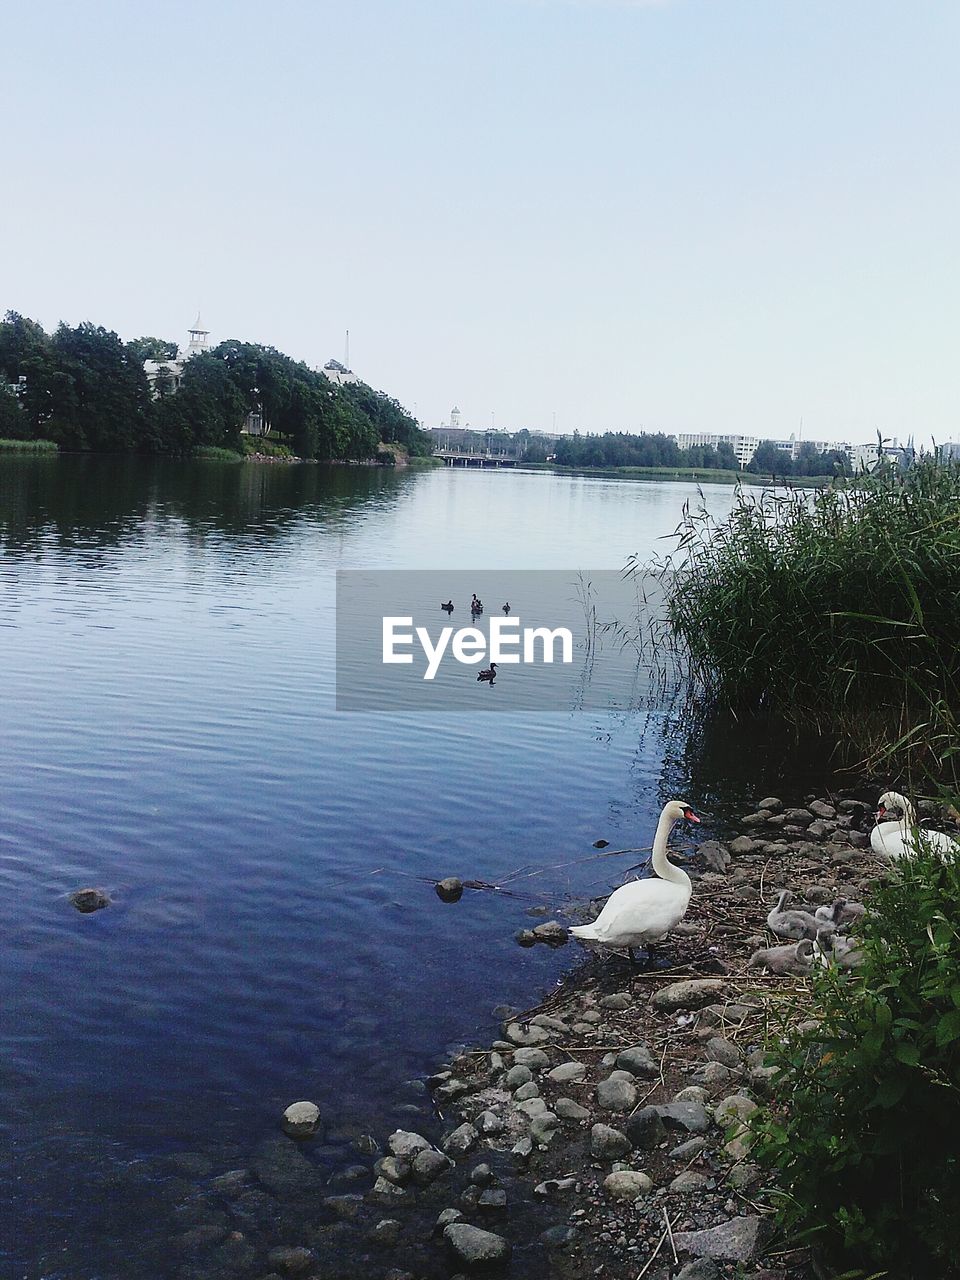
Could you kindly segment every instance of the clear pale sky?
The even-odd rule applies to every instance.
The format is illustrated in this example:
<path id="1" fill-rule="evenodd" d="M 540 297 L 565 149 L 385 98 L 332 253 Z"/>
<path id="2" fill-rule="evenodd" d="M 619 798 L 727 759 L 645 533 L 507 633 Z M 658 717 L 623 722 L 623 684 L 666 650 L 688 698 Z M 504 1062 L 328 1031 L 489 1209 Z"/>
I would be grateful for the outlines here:
<path id="1" fill-rule="evenodd" d="M 876 432 L 960 440 L 958 333 L 960 193 L 960 5 L 950 0 L 287 0 L 170 0 L 163 4 L 34 0 L 5 7 L 2 61 L 7 113 L 0 159 L 0 310 L 16 309 L 50 327 L 90 319 L 131 338 L 146 333 L 182 341 L 199 307 L 215 341 L 229 336 L 271 344 L 313 365 L 342 354 L 348 327 L 353 368 L 437 426 L 456 402 L 472 425 L 593 430 L 739 431 L 785 437 L 802 421 L 805 438 L 871 440 Z"/>

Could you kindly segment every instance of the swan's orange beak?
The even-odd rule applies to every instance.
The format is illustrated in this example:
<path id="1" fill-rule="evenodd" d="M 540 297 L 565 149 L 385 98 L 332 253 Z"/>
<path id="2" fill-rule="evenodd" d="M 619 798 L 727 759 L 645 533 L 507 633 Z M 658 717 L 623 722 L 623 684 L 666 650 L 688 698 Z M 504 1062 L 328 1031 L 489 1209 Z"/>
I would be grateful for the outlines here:
<path id="1" fill-rule="evenodd" d="M 691 808 L 688 807 L 683 810 L 683 815 L 686 820 L 699 824 L 700 823 L 700 819 Z"/>
<path id="2" fill-rule="evenodd" d="M 884 817 L 887 811 L 885 806 L 881 805 L 877 811 L 875 816 L 878 821 Z"/>

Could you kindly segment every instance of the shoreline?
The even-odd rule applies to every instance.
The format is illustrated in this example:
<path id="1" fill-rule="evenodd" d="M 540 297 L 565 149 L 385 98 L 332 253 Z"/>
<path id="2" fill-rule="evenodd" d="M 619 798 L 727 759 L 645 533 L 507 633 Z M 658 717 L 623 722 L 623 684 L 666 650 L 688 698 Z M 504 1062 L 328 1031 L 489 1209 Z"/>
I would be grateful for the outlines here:
<path id="1" fill-rule="evenodd" d="M 179 1240 L 183 1280 L 233 1275 L 302 1275 L 304 1279 L 441 1280 L 475 1273 L 527 1280 L 636 1280 L 808 1280 L 820 1271 L 806 1249 L 788 1249 L 772 1235 L 770 1187 L 750 1157 L 752 1138 L 744 1122 L 772 1090 L 762 1048 L 768 1022 L 794 1002 L 810 1001 L 806 978 L 773 976 L 749 965 L 754 952 L 772 942 L 765 920 L 780 888 L 788 888 L 809 906 L 863 897 L 886 869 L 859 823 L 865 806 L 855 798 L 834 795 L 788 808 L 772 797 L 733 830 L 713 833 L 682 861 L 696 879 L 688 914 L 663 944 L 671 959 L 665 967 L 637 970 L 615 953 L 593 954 L 571 968 L 555 990 L 528 1011 L 502 1009 L 501 1036 L 480 1047 L 462 1049 L 424 1080 L 411 1082 L 407 1127 L 353 1141 L 353 1163 L 321 1178 L 324 1133 L 323 1116 L 311 1138 L 276 1135 L 260 1143 L 247 1168 L 223 1171 L 206 1183 L 204 1213 Z M 265 1208 L 255 1223 L 243 1208 L 257 1199 L 277 1204 L 279 1231 Z M 562 945 L 562 928 L 552 923 L 542 936 Z M 246 1267 L 238 1273 L 230 1259 L 243 1255 Z"/>

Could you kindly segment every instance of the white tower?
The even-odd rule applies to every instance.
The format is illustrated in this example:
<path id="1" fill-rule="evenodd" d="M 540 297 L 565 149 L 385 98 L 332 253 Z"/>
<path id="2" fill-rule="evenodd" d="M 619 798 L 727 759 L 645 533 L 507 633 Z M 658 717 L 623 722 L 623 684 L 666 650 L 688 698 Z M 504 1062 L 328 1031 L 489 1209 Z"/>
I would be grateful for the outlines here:
<path id="1" fill-rule="evenodd" d="M 461 412 L 457 406 L 451 409 L 450 418 L 450 422 L 449 424 L 450 428 L 459 428 L 460 422 Z"/>
<path id="2" fill-rule="evenodd" d="M 193 326 L 188 331 L 190 336 L 186 356 L 189 357 L 209 349 L 209 331 L 203 327 L 199 312 Z"/>

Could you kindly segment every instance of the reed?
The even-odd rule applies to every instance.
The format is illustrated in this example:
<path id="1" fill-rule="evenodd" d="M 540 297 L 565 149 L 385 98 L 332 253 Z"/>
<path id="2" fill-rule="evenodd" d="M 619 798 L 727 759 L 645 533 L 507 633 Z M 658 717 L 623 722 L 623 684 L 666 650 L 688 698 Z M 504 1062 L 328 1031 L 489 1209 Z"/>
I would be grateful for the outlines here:
<path id="1" fill-rule="evenodd" d="M 716 523 L 703 508 L 686 510 L 677 532 L 678 546 L 667 567 L 671 578 L 668 611 L 673 631 L 682 641 L 691 673 L 714 700 L 734 709 L 765 710 L 796 728 L 822 734 L 833 745 L 875 767 L 907 769 L 955 786 L 960 681 L 960 467 L 923 460 L 904 473 L 890 471 L 812 493 L 739 493 L 730 518 Z"/>
<path id="2" fill-rule="evenodd" d="M 55 442 L 41 439 L 34 440 L 0 439 L 0 453 L 31 453 L 54 454 L 58 453 L 58 447 Z"/>

